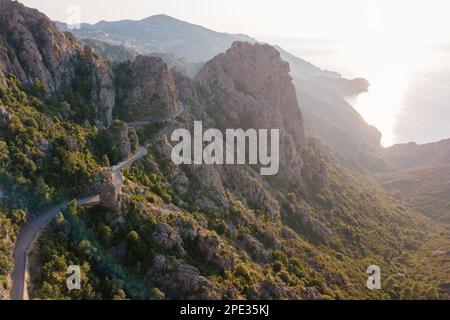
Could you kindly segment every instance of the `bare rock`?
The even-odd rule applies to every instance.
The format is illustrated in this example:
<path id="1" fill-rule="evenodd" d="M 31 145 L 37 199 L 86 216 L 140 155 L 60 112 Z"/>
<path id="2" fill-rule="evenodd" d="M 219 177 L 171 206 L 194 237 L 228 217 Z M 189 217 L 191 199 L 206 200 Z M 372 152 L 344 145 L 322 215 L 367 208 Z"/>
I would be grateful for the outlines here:
<path id="1" fill-rule="evenodd" d="M 121 117 L 130 121 L 148 119 L 158 119 L 162 120 L 170 118 L 180 110 L 179 95 L 172 73 L 162 59 L 158 57 L 146 56 L 137 56 L 133 62 L 129 67 L 128 74 L 130 75 L 129 79 L 123 81 L 128 81 L 128 88 L 123 93 L 120 99 L 120 103 L 122 106 Z"/>
<path id="2" fill-rule="evenodd" d="M 106 181 L 100 194 L 100 205 L 106 208 L 108 208 L 115 211 L 119 209 L 119 208 L 118 198 L 119 192 L 118 188 L 116 188 L 115 183 L 115 175 L 116 174 L 112 173 L 108 176 L 107 181 Z"/>
<path id="3" fill-rule="evenodd" d="M 89 48 L 85 49 L 81 43 L 72 34 L 59 31 L 55 24 L 47 17 L 37 10 L 28 8 L 16 1 L 0 1 L 0 29 L 3 33 L 0 37 L 0 84 L 6 85 L 6 75 L 13 75 L 23 83 L 32 84 L 38 79 L 47 92 L 61 91 L 71 87 L 77 75 L 77 66 L 84 64 L 89 70 L 89 76 L 86 80 L 90 82 L 92 96 L 85 102 L 94 105 L 96 117 L 95 122 L 100 126 L 108 126 L 112 120 L 112 110 L 114 106 L 115 94 L 112 68 L 106 61 L 94 54 Z"/>
<path id="4" fill-rule="evenodd" d="M 307 300 L 323 300 L 323 298 L 322 296 L 316 287 L 308 287 L 307 290 L 305 298 Z"/>
<path id="5" fill-rule="evenodd" d="M 244 234 L 239 237 L 240 243 L 243 249 L 250 254 L 250 255 L 255 262 L 264 263 L 268 263 L 272 258 L 272 254 L 269 250 L 265 249 L 263 245 L 256 238 L 249 234 Z"/>
<path id="6" fill-rule="evenodd" d="M 227 270 L 230 271 L 234 270 L 237 264 L 238 259 L 237 255 L 235 251 L 232 247 L 226 245 L 217 235 L 206 232 L 201 232 L 198 237 L 197 242 L 198 240 L 197 247 L 204 259 L 220 270 L 223 271 Z"/>
<path id="7" fill-rule="evenodd" d="M 305 143 L 305 136 L 302 116 L 297 99 L 294 85 L 290 76 L 289 64 L 282 60 L 278 51 L 274 48 L 268 45 L 235 42 L 227 52 L 220 54 L 205 64 L 204 68 L 199 72 L 194 81 L 206 91 L 208 97 L 204 103 L 209 109 L 211 115 L 221 128 L 264 129 L 280 129 L 280 173 L 279 178 L 295 184 L 302 180 L 301 171 L 303 164 L 301 157 L 301 150 Z"/>
<path id="8" fill-rule="evenodd" d="M 266 279 L 259 283 L 251 287 L 248 294 L 248 299 L 253 300 L 294 300 L 299 298 L 295 291 L 291 288 L 287 288 L 281 280 L 277 278 Z"/>
<path id="9" fill-rule="evenodd" d="M 178 262 L 174 258 L 158 255 L 154 258 L 152 267 L 148 272 L 146 276 L 147 280 L 156 285 L 165 292 L 168 298 L 173 299 L 177 299 L 181 298 L 201 300 L 208 300 L 221 299 L 222 295 L 219 289 L 207 279 L 201 275 L 198 269 L 192 266 Z"/>
<path id="10" fill-rule="evenodd" d="M 153 234 L 153 240 L 161 247 L 165 249 L 170 249 L 175 248 L 184 254 L 185 253 L 183 247 L 183 242 L 178 232 L 174 228 L 169 225 L 165 223 L 159 222 L 156 226 L 156 228 Z"/>
<path id="11" fill-rule="evenodd" d="M 104 144 L 110 147 L 117 152 L 118 161 L 124 160 L 130 157 L 138 150 L 139 146 L 139 139 L 136 132 L 135 128 L 131 127 L 126 123 L 115 119 L 109 127 L 101 132 L 100 136 Z M 105 152 L 109 151 L 109 149 L 106 149 Z"/>

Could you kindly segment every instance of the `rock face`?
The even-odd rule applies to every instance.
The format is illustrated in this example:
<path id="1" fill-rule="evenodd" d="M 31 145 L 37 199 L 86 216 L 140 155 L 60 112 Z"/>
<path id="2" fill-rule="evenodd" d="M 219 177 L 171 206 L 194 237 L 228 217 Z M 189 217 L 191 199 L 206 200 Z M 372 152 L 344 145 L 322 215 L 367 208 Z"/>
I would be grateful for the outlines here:
<path id="1" fill-rule="evenodd" d="M 292 300 L 298 299 L 293 289 L 286 288 L 284 284 L 280 279 L 276 278 L 277 279 L 267 279 L 256 285 L 252 286 L 249 290 L 249 300 Z"/>
<path id="2" fill-rule="evenodd" d="M 286 185 L 298 185 L 304 183 L 304 177 L 324 184 L 324 165 L 319 159 L 302 153 L 306 143 L 302 117 L 292 80 L 289 75 L 289 65 L 281 60 L 279 52 L 271 46 L 236 42 L 226 53 L 219 55 L 205 65 L 193 81 L 177 73 L 173 73 L 181 103 L 188 106 L 185 117 L 190 120 L 176 125 L 188 128 L 192 126 L 192 120 L 203 120 L 204 130 L 208 127 L 217 128 L 223 132 L 227 129 L 280 129 L 280 172 L 272 179 Z M 203 209 L 208 210 L 232 206 L 226 194 L 226 188 L 233 190 L 237 198 L 247 205 L 254 205 L 261 209 L 271 220 L 280 216 L 280 192 L 268 181 L 251 168 L 242 166 L 199 165 L 190 167 L 191 173 L 205 190 L 201 193 L 197 193 L 196 203 Z M 169 131 L 163 135 L 161 153 L 170 157 L 171 146 L 167 144 Z M 199 186 L 193 186 L 180 170 L 173 175 L 178 177 L 176 181 L 187 180 L 184 189 L 193 188 L 197 190 Z M 265 259 L 264 253 L 256 259 Z M 311 178 L 304 174 L 304 167 Z"/>
<path id="3" fill-rule="evenodd" d="M 158 254 L 154 259 L 152 269 L 147 273 L 147 278 L 154 282 L 159 286 L 164 288 L 169 298 L 176 298 L 181 296 L 188 297 L 188 299 L 211 300 L 221 299 L 222 296 L 217 288 L 207 279 L 201 275 L 198 269 L 192 266 L 181 263 L 172 258 L 167 258 Z"/>
<path id="4" fill-rule="evenodd" d="M 100 195 L 100 205 L 106 208 L 113 210 L 118 210 L 119 206 L 118 200 L 118 196 L 119 190 L 116 188 L 114 178 L 115 175 L 111 172 L 110 172 L 102 188 Z"/>
<path id="5" fill-rule="evenodd" d="M 0 28 L 2 32 L 0 39 L 0 64 L 5 74 L 14 74 L 17 78 L 23 82 L 32 82 L 36 78 L 40 79 L 46 88 L 53 91 L 65 84 L 70 83 L 70 75 L 72 71 L 70 60 L 80 49 L 78 42 L 74 37 L 69 34 L 59 32 L 55 25 L 44 15 L 37 11 L 26 7 L 17 2 L 5 0 L 0 0 Z"/>
<path id="6" fill-rule="evenodd" d="M 117 125 L 116 131 L 117 129 L 118 140 L 120 155 L 122 159 L 126 159 L 132 156 L 138 149 L 139 145 L 139 141 L 138 137 L 134 128 L 128 126 L 126 123 L 120 122 Z"/>
<path id="7" fill-rule="evenodd" d="M 60 32 L 51 20 L 37 10 L 28 8 L 18 2 L 6 0 L 0 0 L 0 84 L 6 85 L 6 75 L 14 75 L 23 83 L 33 83 L 37 78 L 41 83 L 47 92 L 59 91 L 70 87 L 77 76 L 76 70 L 80 63 L 86 65 L 89 70 L 90 86 L 92 88 L 88 103 L 92 103 L 98 117 L 95 122 L 99 125 L 107 125 L 111 122 L 114 103 L 113 75 L 109 64 L 97 56 L 88 48 L 84 48 L 80 42 L 69 33 Z"/>
<path id="8" fill-rule="evenodd" d="M 126 123 L 115 119 L 110 126 L 99 133 L 98 144 L 98 153 L 108 155 L 109 160 L 114 163 L 127 159 L 133 155 L 139 149 L 139 140 L 135 128 L 131 127 Z"/>
<path id="9" fill-rule="evenodd" d="M 304 120 L 306 132 L 321 139 L 327 146 L 341 165 L 361 171 L 378 171 L 386 166 L 378 155 L 380 148 L 381 134 L 375 127 L 368 125 L 358 112 L 344 99 L 349 96 L 355 96 L 367 91 L 369 84 L 367 80 L 359 78 L 351 80 L 344 79 L 339 73 L 323 70 L 287 52 L 281 48 L 277 48 L 281 53 L 282 59 L 289 62 L 294 84 L 297 90 L 297 95 L 300 102 Z"/>
<path id="10" fill-rule="evenodd" d="M 280 166 L 282 170 L 280 177 L 289 181 L 301 179 L 300 173 L 303 166 L 300 154 L 302 146 L 306 143 L 302 115 L 298 103 L 294 86 L 289 75 L 289 65 L 280 59 L 280 53 L 274 48 L 268 45 L 254 44 L 235 42 L 226 53 L 220 54 L 207 63 L 194 80 L 204 90 L 207 97 L 206 103 L 209 112 L 221 129 L 234 128 L 241 128 L 245 130 L 250 128 L 259 129 L 280 129 Z"/>
<path id="11" fill-rule="evenodd" d="M 148 119 L 159 119 L 163 120 L 171 117 L 179 111 L 180 105 L 177 90 L 172 72 L 168 69 L 166 64 L 161 58 L 146 56 L 139 56 L 130 64 L 123 64 L 116 68 L 116 73 L 117 77 L 116 82 L 119 93 L 116 112 L 120 118 L 128 121 Z"/>
<path id="12" fill-rule="evenodd" d="M 176 230 L 169 225 L 161 222 L 156 225 L 156 229 L 153 235 L 154 242 L 160 246 L 165 249 L 170 249 L 175 248 L 179 250 L 183 253 L 184 251 L 183 246 L 183 242 L 180 236 Z"/>
<path id="13" fill-rule="evenodd" d="M 84 46 L 84 56 L 82 56 L 82 63 L 86 63 L 89 68 L 89 81 L 91 86 L 90 97 L 87 98 L 94 108 L 94 110 L 96 117 L 95 121 L 98 126 L 108 126 L 112 121 L 112 115 L 115 102 L 115 96 L 116 94 L 114 86 L 114 77 L 112 69 L 108 62 L 99 58 L 89 46 Z"/>

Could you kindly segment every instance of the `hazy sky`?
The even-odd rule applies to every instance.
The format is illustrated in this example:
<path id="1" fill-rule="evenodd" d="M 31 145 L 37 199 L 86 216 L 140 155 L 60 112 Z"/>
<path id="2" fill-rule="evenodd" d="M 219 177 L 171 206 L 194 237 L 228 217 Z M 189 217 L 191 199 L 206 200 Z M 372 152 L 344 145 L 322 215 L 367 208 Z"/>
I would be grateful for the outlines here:
<path id="1" fill-rule="evenodd" d="M 420 42 L 433 41 L 447 41 L 450 34 L 450 1 L 446 0 L 285 0 L 129 0 L 20 0 L 28 6 L 38 8 L 53 19 L 67 21 L 69 15 L 67 11 L 72 4 L 81 8 L 81 21 L 92 23 L 102 20 L 138 19 L 162 13 L 219 31 L 234 33 L 244 33 L 255 37 L 268 38 L 301 38 L 356 39 L 363 38 L 374 33 L 389 37 L 400 37 Z"/>

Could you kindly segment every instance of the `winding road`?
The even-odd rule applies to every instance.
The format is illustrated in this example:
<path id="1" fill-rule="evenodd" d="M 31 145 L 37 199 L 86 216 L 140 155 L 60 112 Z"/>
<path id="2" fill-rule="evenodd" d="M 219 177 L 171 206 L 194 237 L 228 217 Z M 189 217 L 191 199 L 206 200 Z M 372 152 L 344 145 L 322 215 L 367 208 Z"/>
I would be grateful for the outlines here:
<path id="1" fill-rule="evenodd" d="M 27 255 L 30 248 L 33 243 L 38 236 L 39 232 L 63 209 L 67 208 L 69 202 L 65 202 L 46 210 L 40 214 L 33 220 L 28 223 L 21 232 L 17 240 L 14 250 L 13 258 L 14 260 L 14 269 L 12 273 L 12 279 L 11 300 L 28 300 L 27 279 L 28 260 Z M 121 170 L 130 166 L 136 161 L 143 157 L 147 154 L 147 147 L 140 147 L 136 154 L 130 158 L 112 167 L 114 178 L 114 184 L 116 188 L 120 188 L 125 183 L 121 174 Z M 77 200 L 77 205 L 81 206 L 98 204 L 100 201 L 100 195 L 95 195 Z"/>
<path id="2" fill-rule="evenodd" d="M 12 273 L 12 287 L 10 296 L 11 300 L 28 300 L 27 280 L 28 260 L 27 256 L 30 248 L 33 243 L 38 236 L 39 232 L 63 209 L 67 208 L 69 202 L 65 202 L 44 211 L 33 220 L 28 223 L 21 232 L 16 242 L 13 255 L 14 263 L 14 269 Z M 110 167 L 113 171 L 114 185 L 116 189 L 120 187 L 125 183 L 121 174 L 121 170 L 130 166 L 136 161 L 143 157 L 147 154 L 147 148 L 141 146 L 134 156 L 114 166 Z M 77 199 L 77 205 L 81 206 L 98 204 L 100 201 L 100 195 L 95 195 L 85 198 Z M 159 122 L 153 119 L 145 119 L 129 123 L 128 126 L 138 127 Z M 171 116 L 169 120 L 174 120 L 185 112 L 185 106 L 181 103 L 176 113 Z"/>

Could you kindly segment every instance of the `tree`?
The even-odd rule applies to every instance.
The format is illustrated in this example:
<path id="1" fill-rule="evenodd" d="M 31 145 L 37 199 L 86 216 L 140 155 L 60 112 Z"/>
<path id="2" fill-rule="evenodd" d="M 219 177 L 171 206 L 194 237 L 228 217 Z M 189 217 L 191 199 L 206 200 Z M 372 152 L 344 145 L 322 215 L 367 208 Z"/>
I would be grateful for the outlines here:
<path id="1" fill-rule="evenodd" d="M 125 292 L 121 289 L 118 289 L 116 293 L 113 297 L 113 300 L 126 300 L 126 296 Z"/>
<path id="2" fill-rule="evenodd" d="M 127 239 L 130 244 L 135 244 L 140 238 L 139 234 L 135 231 L 134 230 L 130 232 L 129 232 L 127 236 Z"/>
<path id="3" fill-rule="evenodd" d="M 104 224 L 101 228 L 101 234 L 103 238 L 107 244 L 110 244 L 110 242 L 112 238 L 112 230 L 109 226 L 105 225 Z"/>
<path id="4" fill-rule="evenodd" d="M 155 287 L 155 288 L 152 289 L 152 291 L 153 295 L 156 300 L 162 300 L 166 299 L 166 297 L 165 293 L 160 290 L 160 289 Z"/>
<path id="5" fill-rule="evenodd" d="M 68 205 L 68 211 L 70 214 L 75 215 L 77 212 L 77 202 L 75 199 L 71 201 Z"/>
<path id="6" fill-rule="evenodd" d="M 102 158 L 102 163 L 104 167 L 110 167 L 110 162 L 108 157 L 105 153 Z"/>

